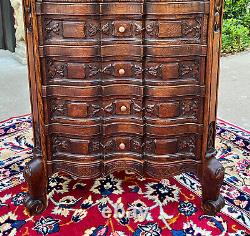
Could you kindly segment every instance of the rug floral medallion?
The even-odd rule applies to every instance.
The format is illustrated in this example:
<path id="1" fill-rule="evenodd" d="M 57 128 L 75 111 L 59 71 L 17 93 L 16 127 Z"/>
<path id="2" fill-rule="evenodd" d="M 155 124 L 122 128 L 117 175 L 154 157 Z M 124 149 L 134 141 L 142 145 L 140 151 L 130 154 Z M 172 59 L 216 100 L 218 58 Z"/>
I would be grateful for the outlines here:
<path id="1" fill-rule="evenodd" d="M 250 235 L 250 133 L 242 129 L 221 120 L 217 121 L 217 132 L 216 147 L 218 151 L 218 158 L 227 171 L 221 192 L 226 201 L 225 207 L 214 217 L 205 215 L 201 209 L 201 187 L 196 177 L 190 173 L 183 174 L 167 179 L 160 180 L 151 178 L 144 179 L 136 176 L 132 173 L 116 173 L 103 177 L 91 180 L 79 180 L 62 173 L 56 173 L 50 178 L 48 191 L 49 199 L 48 208 L 40 215 L 33 217 L 29 216 L 23 205 L 23 200 L 26 194 L 27 188 L 22 175 L 24 164 L 32 158 L 32 140 L 31 117 L 27 116 L 13 118 L 0 123 L 0 236 L 9 236 L 20 235 L 24 236 L 37 235 L 64 235 L 71 236 L 75 235 L 90 236 L 158 236 L 162 235 L 185 236 L 222 236 L 226 235 L 233 236 Z"/>

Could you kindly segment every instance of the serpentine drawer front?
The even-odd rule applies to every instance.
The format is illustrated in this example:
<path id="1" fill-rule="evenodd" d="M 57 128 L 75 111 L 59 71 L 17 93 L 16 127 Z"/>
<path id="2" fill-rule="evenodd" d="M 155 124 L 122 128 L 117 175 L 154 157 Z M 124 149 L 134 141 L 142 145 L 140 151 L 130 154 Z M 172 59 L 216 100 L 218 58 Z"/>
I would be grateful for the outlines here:
<path id="1" fill-rule="evenodd" d="M 224 201 L 219 194 L 224 175 L 224 169 L 216 159 L 214 146 L 219 59 L 221 39 L 222 0 L 116 0 L 23 0 L 27 41 L 30 88 L 32 105 L 34 136 L 34 158 L 26 166 L 24 174 L 29 186 L 29 193 L 25 201 L 27 207 L 32 214 L 41 213 L 47 206 L 47 191 L 48 177 L 57 171 L 64 171 L 80 178 L 92 178 L 118 171 L 128 169 L 140 175 L 162 178 L 188 171 L 196 173 L 201 180 L 203 194 L 202 205 L 206 214 L 214 214 L 222 208 Z"/>

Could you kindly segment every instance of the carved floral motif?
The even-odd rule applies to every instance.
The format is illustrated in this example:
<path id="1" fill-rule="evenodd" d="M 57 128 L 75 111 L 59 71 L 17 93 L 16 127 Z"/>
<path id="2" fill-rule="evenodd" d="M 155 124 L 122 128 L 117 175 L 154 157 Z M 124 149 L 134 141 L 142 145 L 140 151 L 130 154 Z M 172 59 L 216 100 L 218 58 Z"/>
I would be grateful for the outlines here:
<path id="1" fill-rule="evenodd" d="M 59 64 L 52 60 L 53 59 L 49 59 L 47 60 L 47 64 L 48 72 L 47 70 L 49 80 L 51 80 L 57 78 L 63 78 L 65 76 L 66 66 L 65 64 L 59 63 Z"/>
<path id="2" fill-rule="evenodd" d="M 159 32 L 159 26 L 158 22 L 152 22 L 146 25 L 146 33 L 151 36 L 158 36 Z"/>
<path id="3" fill-rule="evenodd" d="M 179 74 L 181 78 L 185 78 L 190 77 L 196 79 L 198 77 L 199 73 L 199 63 L 196 61 L 192 62 L 180 63 L 179 70 Z"/>
<path id="4" fill-rule="evenodd" d="M 89 71 L 89 77 L 91 77 L 97 75 L 100 71 L 101 70 L 97 67 L 93 65 L 88 65 Z"/>
<path id="5" fill-rule="evenodd" d="M 181 115 L 184 116 L 190 117 L 194 119 L 197 119 L 199 108 L 199 104 L 198 100 L 183 100 L 181 103 Z"/>
<path id="6" fill-rule="evenodd" d="M 179 152 L 183 152 L 194 153 L 195 152 L 196 144 L 196 138 L 193 136 L 189 136 L 187 137 L 183 137 L 179 139 L 178 146 L 178 150 Z"/>
<path id="7" fill-rule="evenodd" d="M 191 37 L 198 39 L 201 37 L 201 20 L 200 18 L 196 18 L 194 22 L 190 23 L 192 22 L 182 22 L 182 33 L 184 36 Z"/>
<path id="8" fill-rule="evenodd" d="M 65 115 L 66 113 L 66 105 L 65 101 L 59 101 L 53 100 L 51 103 L 51 107 L 52 119 L 55 116 L 61 115 Z"/>
<path id="9" fill-rule="evenodd" d="M 103 144 L 103 148 L 107 151 L 114 151 L 116 146 L 116 143 L 114 139 L 112 139 L 107 141 Z"/>
<path id="10" fill-rule="evenodd" d="M 145 141 L 145 149 L 144 147 L 145 152 L 150 153 L 154 153 L 155 151 L 155 140 L 153 139 L 149 139 Z"/>
<path id="11" fill-rule="evenodd" d="M 87 23 L 86 30 L 87 32 L 90 37 L 91 37 L 95 36 L 98 32 L 99 30 L 97 26 L 98 25 L 96 25 L 89 23 L 88 25 Z"/>
<path id="12" fill-rule="evenodd" d="M 133 151 L 140 152 L 142 148 L 142 143 L 140 139 L 131 139 L 131 150 Z"/>
<path id="13" fill-rule="evenodd" d="M 46 39 L 50 39 L 55 35 L 59 35 L 61 32 L 61 25 L 58 21 L 54 21 L 51 19 L 49 19 L 45 21 L 45 31 Z"/>
<path id="14" fill-rule="evenodd" d="M 107 66 L 103 68 L 102 72 L 107 75 L 114 75 L 115 68 L 113 64 L 111 64 L 107 65 Z"/>
<path id="15" fill-rule="evenodd" d="M 64 138 L 58 137 L 53 137 L 52 140 L 52 147 L 54 152 L 65 151 L 69 150 L 70 148 L 70 144 L 68 140 Z"/>
<path id="16" fill-rule="evenodd" d="M 146 72 L 151 75 L 155 77 L 162 77 L 162 70 L 163 64 L 158 64 L 160 65 L 153 66 L 145 69 Z"/>

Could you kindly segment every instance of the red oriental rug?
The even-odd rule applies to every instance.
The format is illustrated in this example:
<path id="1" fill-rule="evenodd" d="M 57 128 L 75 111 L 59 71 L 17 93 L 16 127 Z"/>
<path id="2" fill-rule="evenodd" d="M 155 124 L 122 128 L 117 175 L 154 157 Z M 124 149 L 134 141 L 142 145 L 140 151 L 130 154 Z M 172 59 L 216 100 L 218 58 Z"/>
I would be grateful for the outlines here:
<path id="1" fill-rule="evenodd" d="M 31 218 L 24 209 L 23 202 L 27 189 L 21 173 L 26 162 L 32 158 L 32 141 L 31 120 L 30 115 L 13 118 L 0 123 L 0 236 L 28 235 L 60 235 L 104 236 L 122 236 L 126 235 L 137 236 L 157 236 L 161 235 L 186 236 L 206 236 L 211 235 L 220 236 L 227 235 L 232 236 L 249 235 L 250 215 L 250 133 L 247 131 L 221 120 L 217 121 L 217 137 L 216 144 L 218 152 L 218 158 L 224 166 L 226 170 L 225 180 L 221 191 L 226 201 L 225 207 L 214 217 L 204 215 L 201 209 L 200 200 L 201 189 L 196 177 L 188 173 L 167 179 L 159 180 L 151 178 L 143 179 L 130 174 L 119 173 L 105 177 L 87 181 L 73 179 L 69 176 L 64 174 L 56 174 L 49 180 L 49 207 L 40 215 Z M 109 214 L 110 210 L 114 214 Z"/>

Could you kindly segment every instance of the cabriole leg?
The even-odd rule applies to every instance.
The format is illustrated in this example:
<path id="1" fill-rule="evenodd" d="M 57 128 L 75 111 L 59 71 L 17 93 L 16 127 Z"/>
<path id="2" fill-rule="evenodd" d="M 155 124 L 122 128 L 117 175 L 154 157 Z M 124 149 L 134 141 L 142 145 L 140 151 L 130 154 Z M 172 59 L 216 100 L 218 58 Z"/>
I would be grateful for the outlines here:
<path id="1" fill-rule="evenodd" d="M 224 168 L 220 162 L 216 159 L 213 157 L 210 159 L 205 161 L 201 178 L 202 178 L 202 207 L 206 215 L 214 215 L 219 211 L 220 211 L 225 204 L 224 198 L 220 195 L 220 189 L 222 185 L 224 177 Z"/>
<path id="2" fill-rule="evenodd" d="M 47 185 L 48 181 L 46 176 L 45 173 L 44 166 L 41 158 L 35 157 L 29 162 L 27 164 L 24 170 L 24 177 L 28 185 L 28 194 L 25 199 L 24 203 L 31 215 L 34 215 L 39 214 L 45 210 L 47 206 Z"/>

